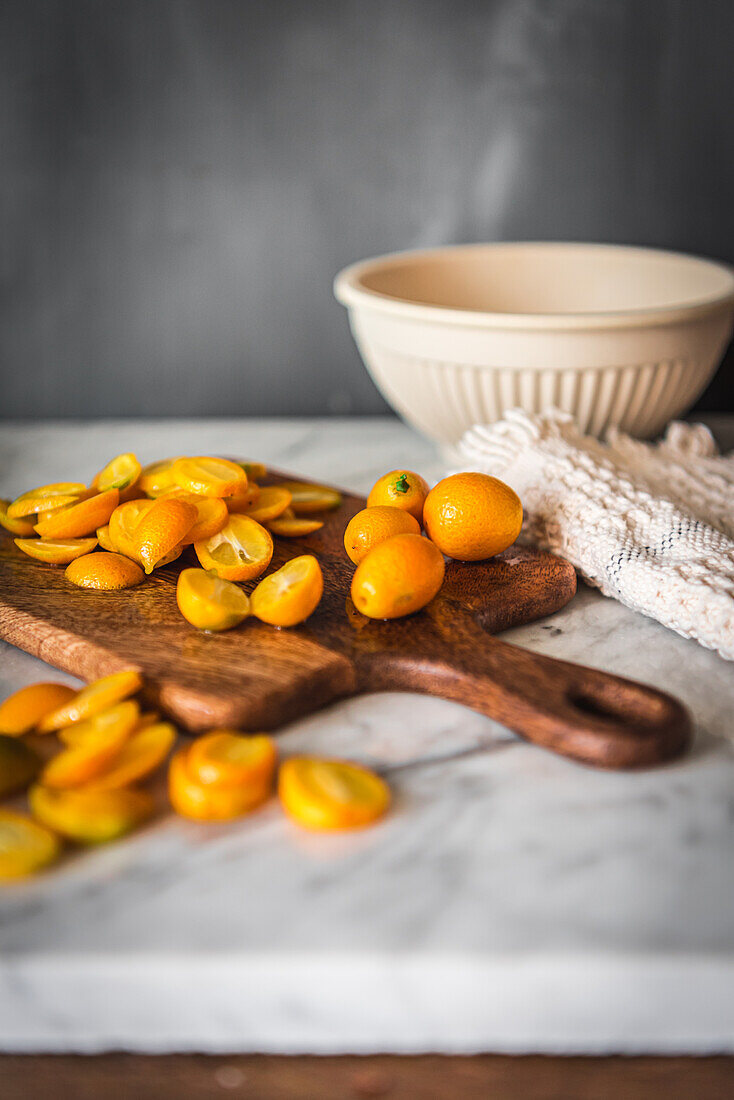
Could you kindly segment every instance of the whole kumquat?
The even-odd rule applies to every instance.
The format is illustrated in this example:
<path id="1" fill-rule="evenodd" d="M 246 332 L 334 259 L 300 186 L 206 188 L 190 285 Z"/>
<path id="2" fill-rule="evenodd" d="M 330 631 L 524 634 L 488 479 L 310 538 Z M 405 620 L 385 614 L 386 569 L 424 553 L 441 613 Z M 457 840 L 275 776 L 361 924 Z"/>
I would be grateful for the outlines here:
<path id="1" fill-rule="evenodd" d="M 372 548 L 393 535 L 406 533 L 420 535 L 420 525 L 411 513 L 402 509 L 386 505 L 379 505 L 366 508 L 357 513 L 349 522 L 344 533 L 344 544 L 348 557 L 357 565 Z"/>
<path id="2" fill-rule="evenodd" d="M 369 618 L 388 619 L 404 616 L 420 610 L 434 598 L 443 583 L 445 568 L 443 556 L 436 546 L 427 539 L 415 534 L 401 534 L 392 536 L 374 547 L 359 564 L 352 580 L 351 596 L 357 610 Z"/>
<path id="3" fill-rule="evenodd" d="M 399 508 L 408 512 L 421 524 L 423 515 L 423 506 L 429 490 L 427 482 L 418 474 L 409 470 L 394 470 L 384 475 L 375 483 L 368 496 L 367 507 L 385 505 Z"/>
<path id="4" fill-rule="evenodd" d="M 424 509 L 424 524 L 427 534 L 445 555 L 463 561 L 483 560 L 508 548 L 520 534 L 523 520 L 522 505 L 518 496 L 508 485 L 498 479 L 481 473 L 467 472 L 449 476 L 437 484 L 427 497 Z"/>

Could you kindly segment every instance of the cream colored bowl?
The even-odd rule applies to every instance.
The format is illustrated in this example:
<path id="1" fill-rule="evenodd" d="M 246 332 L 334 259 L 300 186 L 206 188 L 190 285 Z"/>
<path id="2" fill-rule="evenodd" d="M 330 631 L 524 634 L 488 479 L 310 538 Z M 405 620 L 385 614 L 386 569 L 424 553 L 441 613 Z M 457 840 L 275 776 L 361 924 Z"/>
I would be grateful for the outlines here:
<path id="1" fill-rule="evenodd" d="M 535 413 L 553 405 L 573 414 L 581 428 L 598 436 L 613 425 L 641 438 L 657 435 L 669 421 L 688 410 L 712 377 L 730 338 L 734 321 L 734 273 L 722 264 L 681 254 L 642 248 L 570 243 L 496 243 L 398 253 L 364 261 L 344 269 L 335 279 L 335 295 L 348 309 L 352 331 L 366 365 L 387 401 L 409 422 L 439 442 L 454 443 L 473 422 L 493 422 L 514 406 Z"/>

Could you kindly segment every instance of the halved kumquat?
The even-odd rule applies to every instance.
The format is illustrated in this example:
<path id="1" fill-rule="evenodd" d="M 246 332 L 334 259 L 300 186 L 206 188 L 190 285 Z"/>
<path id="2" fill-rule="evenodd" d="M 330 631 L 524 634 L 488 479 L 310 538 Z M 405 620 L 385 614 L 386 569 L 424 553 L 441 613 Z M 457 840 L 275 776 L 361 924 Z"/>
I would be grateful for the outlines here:
<path id="1" fill-rule="evenodd" d="M 250 600 L 246 593 L 233 582 L 221 579 L 211 571 L 195 568 L 187 568 L 179 574 L 176 594 L 178 607 L 185 619 L 192 625 L 201 630 L 218 632 L 234 628 L 250 614 Z"/>
<path id="2" fill-rule="evenodd" d="M 181 494 L 176 498 L 184 500 L 193 505 L 197 511 L 196 521 L 183 540 L 183 545 L 188 545 L 198 540 L 210 538 L 224 527 L 228 521 L 229 515 L 227 505 L 221 498 L 206 497 L 181 490 Z"/>
<path id="3" fill-rule="evenodd" d="M 137 553 L 133 539 L 133 535 L 138 523 L 153 505 L 155 501 L 144 499 L 137 499 L 119 505 L 112 513 L 108 526 L 109 541 L 117 552 L 138 561 Z"/>
<path id="4" fill-rule="evenodd" d="M 158 497 L 132 530 L 131 540 L 137 556 L 148 574 L 165 558 L 182 543 L 197 521 L 197 508 L 184 500 L 173 497 Z"/>
<path id="5" fill-rule="evenodd" d="M 31 514 L 53 509 L 76 503 L 79 497 L 84 496 L 88 491 L 86 485 L 76 482 L 63 482 L 49 484 L 26 492 L 17 498 L 8 506 L 7 513 L 10 519 L 21 518 Z"/>
<path id="6" fill-rule="evenodd" d="M 223 580 L 242 581 L 253 579 L 262 574 L 269 564 L 273 553 L 273 542 L 270 533 L 256 521 L 248 516 L 235 514 L 230 516 L 224 528 L 210 539 L 197 541 L 193 546 L 202 568 L 213 571 Z"/>
<path id="7" fill-rule="evenodd" d="M 244 492 L 247 488 L 248 479 L 243 467 L 234 462 L 225 459 L 207 456 L 179 458 L 174 464 L 171 471 L 174 482 L 189 492 L 201 495 L 221 498 Z"/>
<path id="8" fill-rule="evenodd" d="M 0 499 L 0 526 L 12 533 L 19 536 L 32 536 L 34 533 L 34 525 L 33 518 L 21 518 L 13 519 L 8 516 L 7 510 L 9 505 L 9 501 L 5 499 Z"/>
<path id="9" fill-rule="evenodd" d="M 297 481 L 288 481 L 277 484 L 276 488 L 283 488 L 290 492 L 292 499 L 290 505 L 295 515 L 300 516 L 335 509 L 341 504 L 342 496 L 338 491 L 326 486 Z"/>
<path id="10" fill-rule="evenodd" d="M 142 471 L 141 465 L 134 453 L 125 453 L 117 456 L 95 475 L 90 486 L 100 492 L 113 488 L 122 491 L 130 488 L 137 482 Z"/>
<path id="11" fill-rule="evenodd" d="M 297 538 L 306 536 L 315 532 L 324 526 L 323 521 L 295 515 L 289 506 L 280 516 L 275 519 L 267 521 L 266 525 L 271 532 L 280 537 Z"/>
<path id="12" fill-rule="evenodd" d="M 74 697 L 65 702 L 42 719 L 38 728 L 43 732 L 58 730 L 96 715 L 136 693 L 140 690 L 143 684 L 142 676 L 135 670 L 125 670 L 104 677 L 90 683 L 75 693 Z"/>
<path id="13" fill-rule="evenodd" d="M 321 599 L 323 592 L 323 576 L 318 560 L 313 555 L 303 555 L 290 560 L 278 570 L 262 579 L 257 586 L 251 596 L 252 613 L 260 620 L 279 627 L 290 627 L 302 622 L 313 613 Z"/>
<path id="14" fill-rule="evenodd" d="M 0 808 L 0 880 L 9 880 L 27 876 L 40 870 L 51 863 L 58 857 L 61 847 L 59 840 L 50 830 L 25 815 Z"/>
<path id="15" fill-rule="evenodd" d="M 104 843 L 120 838 L 152 816 L 154 809 L 154 800 L 148 792 L 134 788 L 125 788 L 110 790 L 100 790 L 90 787 L 67 789 L 55 789 L 36 784 L 29 792 L 29 804 L 34 817 L 43 824 L 65 837 L 79 843 Z"/>
<path id="16" fill-rule="evenodd" d="M 229 730 L 215 730 L 192 741 L 188 750 L 187 769 L 193 780 L 205 785 L 215 785 L 222 788 L 248 785 L 260 790 L 263 784 L 271 782 L 277 760 L 277 752 L 274 741 L 266 735 L 245 735 Z"/>
<path id="17" fill-rule="evenodd" d="M 116 755 L 91 783 L 98 790 L 110 790 L 128 786 L 137 782 L 154 771 L 163 763 L 175 741 L 176 733 L 174 726 L 166 722 L 160 722 L 145 726 L 132 734 Z"/>
<path id="18" fill-rule="evenodd" d="M 55 510 L 53 514 L 36 523 L 35 530 L 41 537 L 59 539 L 78 538 L 89 535 L 108 522 L 119 501 L 119 491 L 115 488 L 90 497 L 78 503 Z"/>
<path id="19" fill-rule="evenodd" d="M 68 581 L 78 587 L 103 591 L 116 591 L 134 587 L 144 581 L 144 573 L 138 564 L 122 554 L 107 552 L 87 553 L 73 560 L 66 568 L 65 576 Z"/>
<path id="20" fill-rule="evenodd" d="M 279 798 L 288 816 L 298 824 L 314 830 L 334 830 L 359 828 L 370 824 L 384 815 L 390 803 L 390 790 L 384 780 L 368 769 L 353 763 L 337 760 L 323 760 L 304 757 L 292 757 L 282 763 L 279 771 L 278 790 Z"/>
<path id="21" fill-rule="evenodd" d="M 22 552 L 35 559 L 48 564 L 67 565 L 83 555 L 89 555 L 95 548 L 98 541 L 96 537 L 84 538 L 60 539 L 48 538 L 16 538 L 14 542 Z"/>
<path id="22" fill-rule="evenodd" d="M 178 458 L 168 458 L 146 465 L 142 470 L 137 482 L 137 486 L 150 497 L 154 498 L 168 491 L 176 485 L 171 471 Z"/>
<path id="23" fill-rule="evenodd" d="M 190 748 L 184 748 L 175 753 L 170 762 L 168 781 L 169 796 L 172 807 L 179 815 L 199 821 L 216 822 L 231 820 L 246 815 L 266 802 L 271 793 L 271 782 L 269 778 L 257 785 L 223 786 L 202 783 L 190 773 L 188 762 Z"/>
<path id="24" fill-rule="evenodd" d="M 4 700 L 0 706 L 0 733 L 12 736 L 21 736 L 35 729 L 45 716 L 53 712 L 77 694 L 77 690 L 63 683 L 49 682 L 38 682 L 22 688 Z"/>

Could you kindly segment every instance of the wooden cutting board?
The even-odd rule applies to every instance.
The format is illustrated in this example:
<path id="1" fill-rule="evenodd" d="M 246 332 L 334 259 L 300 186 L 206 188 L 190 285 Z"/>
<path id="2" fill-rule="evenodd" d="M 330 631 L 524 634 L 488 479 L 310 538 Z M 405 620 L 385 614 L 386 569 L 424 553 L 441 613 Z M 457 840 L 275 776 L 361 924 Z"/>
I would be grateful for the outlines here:
<path id="1" fill-rule="evenodd" d="M 0 540 L 0 637 L 85 681 L 125 668 L 136 667 L 145 675 L 149 701 L 191 733 L 224 726 L 250 731 L 273 728 L 354 693 L 394 690 L 428 693 L 461 702 L 500 721 L 524 737 L 577 760 L 603 767 L 648 767 L 683 753 L 691 735 L 686 710 L 669 696 L 637 683 L 526 651 L 491 637 L 493 633 L 549 615 L 564 606 L 576 592 L 575 572 L 569 563 L 539 551 L 514 547 L 494 559 L 479 563 L 449 562 L 442 591 L 427 609 L 407 618 L 380 623 L 364 618 L 348 598 L 353 567 L 341 542 L 346 523 L 366 502 L 346 494 L 338 511 L 330 514 L 322 531 L 301 540 L 277 539 L 272 568 L 301 553 L 315 553 L 324 569 L 325 589 L 320 607 L 302 627 L 281 631 L 251 619 L 226 634 L 206 635 L 193 628 L 179 614 L 174 593 L 177 576 L 193 550 L 137 588 L 117 593 L 100 593 L 76 588 L 65 580 L 63 567 L 49 567 L 22 554 L 4 531 Z"/>

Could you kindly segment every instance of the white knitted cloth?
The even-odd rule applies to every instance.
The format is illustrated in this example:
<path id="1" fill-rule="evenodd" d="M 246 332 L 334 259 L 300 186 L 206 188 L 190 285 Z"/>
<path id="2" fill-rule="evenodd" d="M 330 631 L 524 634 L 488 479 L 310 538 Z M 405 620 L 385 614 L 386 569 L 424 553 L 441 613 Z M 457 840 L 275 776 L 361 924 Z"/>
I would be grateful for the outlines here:
<path id="1" fill-rule="evenodd" d="M 656 444 L 642 443 L 620 433 L 611 434 L 606 444 L 581 434 L 570 417 L 556 410 L 535 417 L 513 409 L 504 420 L 489 426 L 475 426 L 464 435 L 458 448 L 465 467 L 494 474 L 512 486 L 522 499 L 525 512 L 524 534 L 528 540 L 571 561 L 586 581 L 635 610 L 653 617 L 668 627 L 734 661 L 734 452 L 721 457 L 709 430 L 702 425 L 671 424 L 663 441 Z"/>

